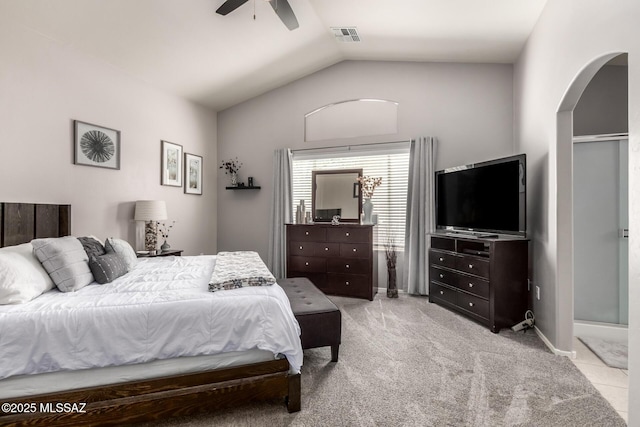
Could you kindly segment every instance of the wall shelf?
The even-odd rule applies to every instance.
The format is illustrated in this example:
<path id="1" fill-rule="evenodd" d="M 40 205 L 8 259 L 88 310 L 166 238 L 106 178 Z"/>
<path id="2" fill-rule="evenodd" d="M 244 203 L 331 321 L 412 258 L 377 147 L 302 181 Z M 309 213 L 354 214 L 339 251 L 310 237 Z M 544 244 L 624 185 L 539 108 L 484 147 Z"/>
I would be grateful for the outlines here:
<path id="1" fill-rule="evenodd" d="M 228 190 L 258 190 L 262 188 L 259 186 L 242 186 L 244 187 L 236 186 L 226 186 L 225 189 Z"/>

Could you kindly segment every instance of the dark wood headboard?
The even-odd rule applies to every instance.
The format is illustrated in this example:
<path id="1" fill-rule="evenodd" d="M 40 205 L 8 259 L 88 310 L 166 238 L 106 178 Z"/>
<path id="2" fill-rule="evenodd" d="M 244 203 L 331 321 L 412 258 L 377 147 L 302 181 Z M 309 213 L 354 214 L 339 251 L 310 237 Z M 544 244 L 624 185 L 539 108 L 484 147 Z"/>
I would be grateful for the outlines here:
<path id="1" fill-rule="evenodd" d="M 35 238 L 59 237 L 66 236 L 71 234 L 71 205 L 17 203 L 0 203 L 0 247 L 16 245 L 28 242 Z"/>

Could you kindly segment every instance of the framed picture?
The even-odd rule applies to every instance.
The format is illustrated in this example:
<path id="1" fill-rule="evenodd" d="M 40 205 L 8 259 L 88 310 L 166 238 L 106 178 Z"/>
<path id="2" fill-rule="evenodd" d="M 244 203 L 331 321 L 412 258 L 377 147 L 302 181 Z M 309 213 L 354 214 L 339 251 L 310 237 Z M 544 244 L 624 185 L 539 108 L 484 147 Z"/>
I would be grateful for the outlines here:
<path id="1" fill-rule="evenodd" d="M 187 194 L 191 194 L 202 195 L 202 184 L 203 162 L 203 157 L 189 153 L 185 153 L 184 162 L 184 177 L 185 181 L 184 192 Z"/>
<path id="2" fill-rule="evenodd" d="M 181 187 L 182 185 L 182 158 L 183 148 L 181 145 L 162 140 L 161 143 L 162 156 L 161 157 L 161 184 L 163 185 Z"/>
<path id="3" fill-rule="evenodd" d="M 120 169 L 120 131 L 92 124 L 74 120 L 74 164 L 91 166 L 114 169 Z"/>

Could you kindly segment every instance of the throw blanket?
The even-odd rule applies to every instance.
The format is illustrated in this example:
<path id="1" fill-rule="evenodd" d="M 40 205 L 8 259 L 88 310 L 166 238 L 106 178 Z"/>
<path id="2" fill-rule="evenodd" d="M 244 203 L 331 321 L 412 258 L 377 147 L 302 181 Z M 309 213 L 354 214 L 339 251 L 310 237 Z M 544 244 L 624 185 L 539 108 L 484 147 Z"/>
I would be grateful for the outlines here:
<path id="1" fill-rule="evenodd" d="M 209 291 L 214 292 L 220 290 L 225 290 L 253 286 L 268 286 L 277 282 L 260 257 L 257 252 L 249 251 L 237 251 L 235 252 L 221 252 L 217 254 L 216 262 L 209 285 Z"/>

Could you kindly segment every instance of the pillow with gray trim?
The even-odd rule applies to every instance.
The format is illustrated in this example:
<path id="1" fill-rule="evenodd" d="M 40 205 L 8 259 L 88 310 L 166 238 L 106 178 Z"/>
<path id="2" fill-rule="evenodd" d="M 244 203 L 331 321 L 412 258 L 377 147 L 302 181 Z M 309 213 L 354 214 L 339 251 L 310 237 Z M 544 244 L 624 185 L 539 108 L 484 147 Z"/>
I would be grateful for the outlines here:
<path id="1" fill-rule="evenodd" d="M 97 283 L 101 284 L 109 283 L 117 278 L 127 273 L 127 267 L 123 258 L 118 254 L 114 252 L 108 253 L 99 256 L 91 255 L 89 262 L 89 266 Z"/>
<path id="2" fill-rule="evenodd" d="M 113 238 L 108 238 L 105 244 L 105 248 L 108 253 L 114 252 L 120 255 L 123 259 L 127 267 L 127 271 L 130 271 L 137 263 L 137 256 L 135 252 L 131 246 L 127 241 L 121 239 Z"/>
<path id="3" fill-rule="evenodd" d="M 71 236 L 65 236 L 67 237 L 35 239 L 31 241 L 36 256 L 53 281 L 60 291 L 65 292 L 70 292 L 78 290 L 93 282 L 94 279 L 88 264 L 88 256 L 79 240 L 75 237 Z"/>

